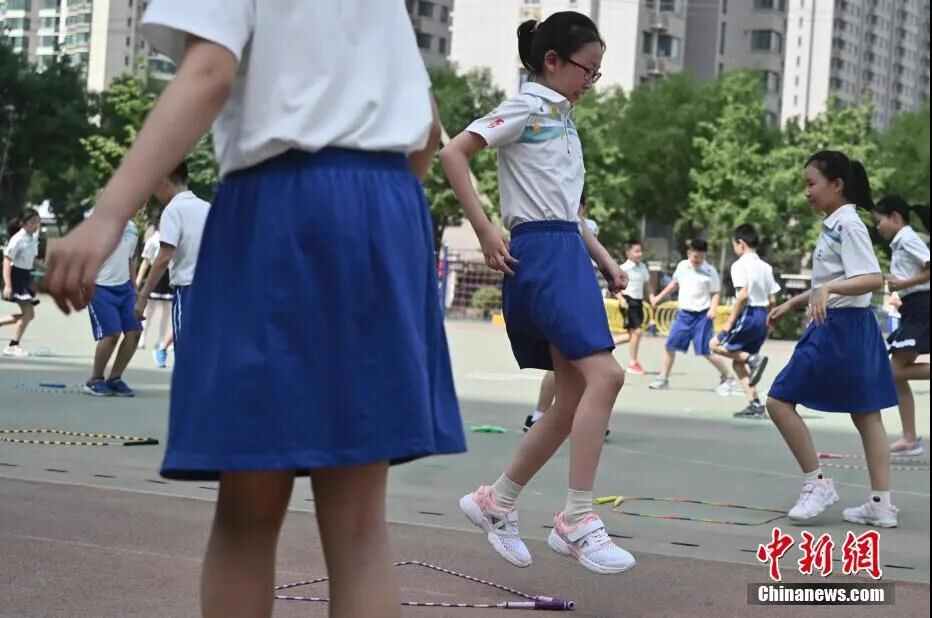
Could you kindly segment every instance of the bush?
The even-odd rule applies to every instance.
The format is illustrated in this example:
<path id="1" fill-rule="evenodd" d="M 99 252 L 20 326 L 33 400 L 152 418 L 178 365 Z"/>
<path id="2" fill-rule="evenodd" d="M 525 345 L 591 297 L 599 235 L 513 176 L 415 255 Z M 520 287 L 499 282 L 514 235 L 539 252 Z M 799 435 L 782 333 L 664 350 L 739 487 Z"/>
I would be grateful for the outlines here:
<path id="1" fill-rule="evenodd" d="M 805 311 L 791 311 L 784 316 L 781 320 L 777 322 L 771 334 L 771 339 L 782 340 L 798 340 L 801 336 L 807 324 L 807 317 Z"/>
<path id="2" fill-rule="evenodd" d="M 474 292 L 470 302 L 471 307 L 482 311 L 484 317 L 488 318 L 492 311 L 500 309 L 502 304 L 502 292 L 498 287 L 492 286 L 484 286 L 479 288 Z"/>

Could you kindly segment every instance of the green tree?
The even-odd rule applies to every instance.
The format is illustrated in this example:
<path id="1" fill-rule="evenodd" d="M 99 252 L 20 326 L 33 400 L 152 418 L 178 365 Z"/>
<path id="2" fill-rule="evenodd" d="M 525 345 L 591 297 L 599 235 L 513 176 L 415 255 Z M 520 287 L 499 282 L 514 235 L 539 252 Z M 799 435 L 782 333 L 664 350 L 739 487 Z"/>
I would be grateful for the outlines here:
<path id="1" fill-rule="evenodd" d="M 735 226 L 748 221 L 757 222 L 768 215 L 771 204 L 761 192 L 761 179 L 764 174 L 768 142 L 763 99 L 759 76 L 751 72 L 738 72 L 725 75 L 720 82 L 721 112 L 714 122 L 704 121 L 699 123 L 699 133 L 694 142 L 699 154 L 699 165 L 690 173 L 693 186 L 687 206 L 681 210 L 676 226 L 679 235 L 693 236 L 701 233 L 719 249 L 719 267 L 723 268 L 729 240 Z"/>
<path id="2" fill-rule="evenodd" d="M 781 144 L 766 155 L 764 162 L 765 171 L 760 180 L 760 196 L 769 204 L 758 211 L 758 223 L 766 240 L 772 261 L 784 272 L 797 272 L 811 265 L 811 253 L 820 232 L 820 215 L 813 210 L 804 197 L 803 166 L 810 155 L 825 149 L 840 150 L 853 159 L 860 160 L 867 169 L 875 196 L 887 190 L 893 170 L 883 161 L 871 123 L 872 109 L 868 106 L 844 106 L 832 99 L 824 113 L 809 121 L 804 128 L 792 122 L 784 131 Z"/>
<path id="3" fill-rule="evenodd" d="M 86 157 L 79 141 L 91 133 L 90 107 L 80 72 L 63 61 L 54 61 L 40 73 L 20 56 L 12 53 L 6 45 L 0 43 L 0 160 L 4 161 L 0 181 L 0 218 L 10 217 L 22 209 L 28 201 L 38 202 L 47 197 L 55 210 L 63 208 L 70 198 L 77 171 Z"/>
<path id="4" fill-rule="evenodd" d="M 883 163 L 894 170 L 889 182 L 889 191 L 898 193 L 911 202 L 930 204 L 930 106 L 927 100 L 920 110 L 901 114 L 895 117 L 890 127 L 879 139 Z"/>
<path id="5" fill-rule="evenodd" d="M 504 92 L 494 87 L 489 70 L 473 71 L 460 75 L 451 67 L 437 67 L 430 70 L 433 94 L 437 101 L 441 122 L 447 135 L 452 138 L 466 128 L 469 123 L 494 109 L 504 99 Z M 425 190 L 430 207 L 436 245 L 440 247 L 444 230 L 448 227 L 461 224 L 463 220 L 463 211 L 444 174 L 438 159 L 435 160 L 424 182 Z M 487 213 L 491 216 L 498 203 L 497 156 L 493 149 L 485 149 L 471 161 L 471 168 L 476 178 L 480 194 L 488 198 Z"/>

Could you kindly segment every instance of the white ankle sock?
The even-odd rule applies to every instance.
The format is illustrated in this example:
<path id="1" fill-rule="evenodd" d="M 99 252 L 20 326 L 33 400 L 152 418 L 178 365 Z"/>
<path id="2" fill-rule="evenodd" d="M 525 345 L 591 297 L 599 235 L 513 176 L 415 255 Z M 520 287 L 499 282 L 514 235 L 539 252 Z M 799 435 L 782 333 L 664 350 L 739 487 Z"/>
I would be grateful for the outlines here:
<path id="1" fill-rule="evenodd" d="M 824 478 L 821 466 L 818 466 L 813 472 L 804 473 L 805 480 L 810 481 L 820 480 Z"/>
<path id="2" fill-rule="evenodd" d="M 534 410 L 534 411 L 531 416 L 531 421 L 534 422 L 538 421 L 539 419 L 543 417 L 543 413 L 539 410 Z"/>
<path id="3" fill-rule="evenodd" d="M 514 509 L 518 497 L 523 488 L 523 486 L 516 483 L 509 478 L 503 473 L 496 482 L 491 486 L 498 505 L 508 510 Z"/>
<path id="4" fill-rule="evenodd" d="M 891 491 L 872 491 L 870 497 L 871 503 L 880 505 L 889 508 L 891 505 Z"/>
<path id="5" fill-rule="evenodd" d="M 579 490 L 569 489 L 567 495 L 566 503 L 563 512 L 564 521 L 568 524 L 573 525 L 577 523 L 593 510 L 593 494 L 592 490 Z"/>

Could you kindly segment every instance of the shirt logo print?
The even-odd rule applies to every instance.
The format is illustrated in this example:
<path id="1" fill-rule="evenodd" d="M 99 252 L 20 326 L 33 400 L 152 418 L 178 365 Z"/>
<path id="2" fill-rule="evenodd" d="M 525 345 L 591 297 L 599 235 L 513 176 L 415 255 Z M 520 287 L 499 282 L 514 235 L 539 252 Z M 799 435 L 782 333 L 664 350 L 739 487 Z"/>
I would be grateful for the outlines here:
<path id="1" fill-rule="evenodd" d="M 505 123 L 504 119 L 500 117 L 496 117 L 488 124 L 488 128 L 496 128 L 504 124 Z"/>

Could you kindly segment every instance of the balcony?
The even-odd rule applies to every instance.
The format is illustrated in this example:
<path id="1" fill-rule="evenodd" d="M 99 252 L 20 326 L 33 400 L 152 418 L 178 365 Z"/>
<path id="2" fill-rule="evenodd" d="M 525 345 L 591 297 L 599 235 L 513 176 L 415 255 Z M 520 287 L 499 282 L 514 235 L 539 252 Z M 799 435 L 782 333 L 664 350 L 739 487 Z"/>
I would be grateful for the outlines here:
<path id="1" fill-rule="evenodd" d="M 665 58 L 649 58 L 646 64 L 648 74 L 657 77 L 669 74 L 672 68 L 672 65 L 669 59 Z"/>

